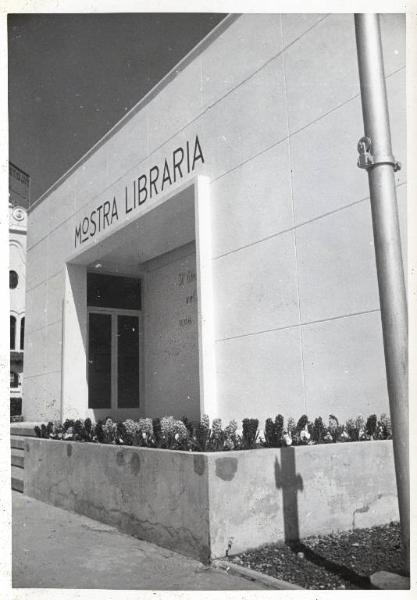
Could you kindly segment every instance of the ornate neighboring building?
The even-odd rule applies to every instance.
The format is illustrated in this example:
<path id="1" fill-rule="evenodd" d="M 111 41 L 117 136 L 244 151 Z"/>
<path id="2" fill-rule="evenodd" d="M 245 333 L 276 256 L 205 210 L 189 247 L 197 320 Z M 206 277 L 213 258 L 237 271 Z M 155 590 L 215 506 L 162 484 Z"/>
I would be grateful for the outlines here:
<path id="1" fill-rule="evenodd" d="M 30 179 L 29 175 L 11 163 L 9 163 L 9 278 L 10 300 L 10 396 L 13 414 L 21 412 L 24 345 L 25 319 L 25 295 L 26 259 L 27 210 L 29 203 Z"/>

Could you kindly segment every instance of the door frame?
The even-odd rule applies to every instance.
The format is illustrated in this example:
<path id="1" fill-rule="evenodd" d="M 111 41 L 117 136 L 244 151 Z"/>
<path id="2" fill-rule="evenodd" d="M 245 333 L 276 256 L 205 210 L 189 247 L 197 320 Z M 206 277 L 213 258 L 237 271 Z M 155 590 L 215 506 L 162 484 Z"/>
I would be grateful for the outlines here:
<path id="1" fill-rule="evenodd" d="M 102 307 L 87 306 L 87 345 L 86 360 L 87 384 L 88 386 L 89 362 L 89 336 L 90 314 L 107 314 L 111 316 L 111 403 L 108 410 L 136 410 L 142 408 L 143 402 L 144 383 L 143 378 L 144 374 L 143 361 L 143 351 L 144 347 L 143 340 L 143 319 L 141 310 L 112 308 Z M 118 407 L 118 355 L 117 332 L 117 316 L 133 316 L 138 318 L 139 332 L 138 330 L 139 342 L 139 362 L 138 366 L 139 388 L 139 400 L 138 405 L 129 409 Z M 93 408 L 87 407 L 91 410 L 107 410 L 104 408 Z"/>

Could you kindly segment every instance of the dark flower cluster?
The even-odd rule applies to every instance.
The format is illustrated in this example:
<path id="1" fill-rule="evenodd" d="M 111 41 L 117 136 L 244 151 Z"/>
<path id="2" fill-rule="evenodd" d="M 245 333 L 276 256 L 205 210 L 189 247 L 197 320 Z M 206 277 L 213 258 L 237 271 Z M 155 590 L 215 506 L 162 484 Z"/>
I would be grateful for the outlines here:
<path id="1" fill-rule="evenodd" d="M 269 447 L 276 447 L 294 445 L 309 445 L 329 443 L 357 441 L 383 440 L 392 438 L 391 422 L 389 417 L 382 413 L 379 420 L 375 414 L 369 416 L 366 422 L 362 415 L 347 420 L 344 424 L 340 424 L 336 416 L 329 414 L 327 426 L 323 421 L 322 416 L 310 421 L 306 415 L 302 415 L 296 424 L 295 419 L 289 418 L 285 427 L 283 415 L 278 415 L 273 423 L 272 419 L 266 419 L 263 445 Z"/>
<path id="2" fill-rule="evenodd" d="M 237 435 L 237 421 L 232 421 L 223 429 L 221 419 L 214 419 L 211 425 L 207 415 L 203 415 L 200 421 L 194 423 L 185 417 L 178 419 L 171 416 L 151 418 L 129 419 L 122 422 L 115 422 L 109 417 L 93 424 L 89 418 L 84 421 L 67 419 L 64 423 L 57 422 L 50 422 L 34 428 L 37 437 L 59 440 L 94 442 L 108 444 L 116 444 L 177 450 L 202 451 L 222 451 L 254 447 L 257 436 L 258 421 L 252 419 L 246 420 L 251 426 L 245 425 L 243 435 Z"/>
<path id="3" fill-rule="evenodd" d="M 49 439 L 125 445 L 202 452 L 244 450 L 262 447 L 278 447 L 294 445 L 309 445 L 340 442 L 390 439 L 392 435 L 390 418 L 384 414 L 378 419 L 376 415 L 369 416 L 366 422 L 362 416 L 347 420 L 345 424 L 340 424 L 336 416 L 330 415 L 326 426 L 320 416 L 311 421 L 303 414 L 297 422 L 290 417 L 285 424 L 283 415 L 278 414 L 274 420 L 268 418 L 265 423 L 264 437 L 259 436 L 259 419 L 243 419 L 240 432 L 235 419 L 223 428 L 221 419 L 213 419 L 212 423 L 207 415 L 203 415 L 199 422 L 193 422 L 185 417 L 178 419 L 173 417 L 129 419 L 122 422 L 115 422 L 109 417 L 93 424 L 88 417 L 85 421 L 68 419 L 63 423 L 56 421 L 34 427 L 37 437 Z"/>

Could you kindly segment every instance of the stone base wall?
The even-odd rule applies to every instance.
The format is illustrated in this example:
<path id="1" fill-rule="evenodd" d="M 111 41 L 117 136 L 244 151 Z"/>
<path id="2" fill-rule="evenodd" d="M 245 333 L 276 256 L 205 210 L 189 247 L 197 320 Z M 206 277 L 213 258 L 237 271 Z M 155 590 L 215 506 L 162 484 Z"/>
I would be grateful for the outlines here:
<path id="1" fill-rule="evenodd" d="M 268 543 L 386 523 L 399 518 L 392 447 L 392 441 L 365 442 L 216 453 L 199 453 L 47 440 L 33 438 L 25 440 L 25 493 L 42 501 L 74 511 L 115 526 L 127 533 L 177 551 L 206 563 L 211 559 L 224 556 L 227 550 L 232 554 Z"/>
<path id="2" fill-rule="evenodd" d="M 98 444 L 35 439 L 28 439 L 25 444 L 24 490 L 27 495 L 57 506 L 76 512 L 117 527 L 124 532 L 207 562 L 210 554 L 209 543 L 209 515 L 207 470 L 207 457 L 184 452 Z"/>
<path id="3" fill-rule="evenodd" d="M 376 441 L 372 442 L 355 442 L 261 450 L 216 454 L 209 457 L 210 541 L 212 556 L 223 556 L 228 546 L 233 554 L 268 543 L 303 538 L 308 536 L 377 525 L 399 519 L 392 441 Z"/>

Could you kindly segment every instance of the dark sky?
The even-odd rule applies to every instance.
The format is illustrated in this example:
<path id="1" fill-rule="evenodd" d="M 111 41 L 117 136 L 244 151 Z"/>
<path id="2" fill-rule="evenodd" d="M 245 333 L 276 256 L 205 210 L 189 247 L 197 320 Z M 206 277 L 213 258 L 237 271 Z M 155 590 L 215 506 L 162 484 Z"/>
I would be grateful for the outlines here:
<path id="1" fill-rule="evenodd" d="M 193 47 L 225 16 L 220 14 L 172 13 L 126 13 L 122 14 L 20 14 L 8 15 L 9 63 L 9 130 L 10 160 L 31 175 L 31 202 L 35 200 L 69 168 L 135 104 Z"/>

